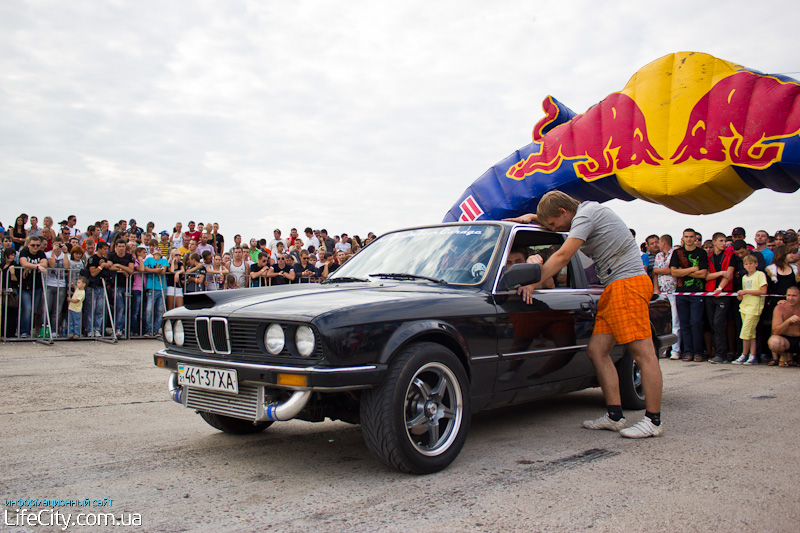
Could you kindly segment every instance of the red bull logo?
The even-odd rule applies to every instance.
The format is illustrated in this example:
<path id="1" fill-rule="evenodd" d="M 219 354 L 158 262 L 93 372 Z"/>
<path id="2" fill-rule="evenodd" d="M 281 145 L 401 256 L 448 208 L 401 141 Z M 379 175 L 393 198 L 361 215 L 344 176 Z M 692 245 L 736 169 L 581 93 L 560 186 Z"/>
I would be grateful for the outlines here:
<path id="1" fill-rule="evenodd" d="M 621 188 L 632 196 L 659 203 L 684 213 L 707 213 L 721 211 L 746 198 L 753 190 L 752 184 L 746 183 L 737 168 L 763 170 L 784 159 L 785 141 L 800 136 L 800 98 L 800 83 L 757 73 L 705 54 L 683 53 L 664 57 L 646 66 L 634 75 L 622 91 L 610 95 L 584 113 L 545 131 L 557 120 L 558 110 L 550 96 L 544 102 L 545 117 L 534 127 L 534 144 L 540 148 L 507 168 L 506 177 L 518 181 L 563 171 L 567 164 L 576 177 L 588 183 L 615 175 Z"/>
<path id="2" fill-rule="evenodd" d="M 535 126 L 534 141 L 538 137 L 542 138 L 541 148 L 539 152 L 510 167 L 506 175 L 514 180 L 521 180 L 537 172 L 549 173 L 558 168 L 566 161 L 572 161 L 576 176 L 590 181 L 616 174 L 618 170 L 641 164 L 658 165 L 662 158 L 648 139 L 646 122 L 643 114 L 634 100 L 623 93 L 614 93 L 586 112 L 558 126 L 542 137 L 542 125 L 553 120 L 552 114 L 556 111 L 549 96 L 543 105 L 547 116 Z"/>
<path id="3" fill-rule="evenodd" d="M 794 192 L 800 188 L 800 82 L 777 75 L 765 75 L 704 53 L 684 52 L 666 55 L 638 70 L 621 91 L 613 93 L 579 116 L 549 96 L 542 105 L 546 116 L 534 126 L 533 141 L 490 168 L 464 192 L 445 217 L 445 221 L 504 218 L 531 211 L 545 193 L 558 188 L 582 200 L 643 199 L 689 215 L 720 212 L 746 199 L 755 189 L 766 188 L 782 192 Z M 478 209 L 475 198 L 482 199 Z"/>
<path id="4" fill-rule="evenodd" d="M 800 132 L 800 110 L 794 105 L 773 105 L 783 102 L 800 104 L 800 85 L 795 82 L 784 82 L 774 77 L 766 76 L 743 70 L 715 84 L 700 100 L 691 111 L 685 136 L 671 158 L 673 164 L 682 164 L 690 159 L 723 162 L 750 168 L 763 169 L 782 159 L 785 144 L 777 141 L 798 136 Z"/>

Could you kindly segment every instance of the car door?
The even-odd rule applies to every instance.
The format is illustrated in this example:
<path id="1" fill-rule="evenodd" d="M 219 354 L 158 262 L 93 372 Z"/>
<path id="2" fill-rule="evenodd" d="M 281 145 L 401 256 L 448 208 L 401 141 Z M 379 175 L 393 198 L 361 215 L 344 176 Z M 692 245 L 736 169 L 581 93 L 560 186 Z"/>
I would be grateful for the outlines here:
<path id="1" fill-rule="evenodd" d="M 499 361 L 495 392 L 515 391 L 514 400 L 520 400 L 526 395 L 537 396 L 535 389 L 548 384 L 561 384 L 569 388 L 568 382 L 580 382 L 593 373 L 593 368 L 586 354 L 586 348 L 594 326 L 595 300 L 585 286 L 585 276 L 579 270 L 577 257 L 554 278 L 551 287 L 535 290 L 532 304 L 526 304 L 516 290 L 499 292 L 495 290 L 494 297 L 498 315 L 497 326 Z M 564 235 L 522 228 L 517 228 L 504 258 L 506 265 L 520 260 L 520 253 L 529 256 L 537 254 L 544 260 L 563 244 Z"/>

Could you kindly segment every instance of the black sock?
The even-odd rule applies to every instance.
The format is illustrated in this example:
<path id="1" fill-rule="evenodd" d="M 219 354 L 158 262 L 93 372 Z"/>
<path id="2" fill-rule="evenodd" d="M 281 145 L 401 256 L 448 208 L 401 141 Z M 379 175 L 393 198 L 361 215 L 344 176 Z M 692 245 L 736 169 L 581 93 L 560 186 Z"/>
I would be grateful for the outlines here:
<path id="1" fill-rule="evenodd" d="M 623 413 L 621 405 L 607 405 L 608 414 L 609 418 L 615 422 L 621 420 L 623 417 Z"/>
<path id="2" fill-rule="evenodd" d="M 649 418 L 654 425 L 659 426 L 661 425 L 660 413 L 653 413 L 646 411 L 645 416 Z"/>

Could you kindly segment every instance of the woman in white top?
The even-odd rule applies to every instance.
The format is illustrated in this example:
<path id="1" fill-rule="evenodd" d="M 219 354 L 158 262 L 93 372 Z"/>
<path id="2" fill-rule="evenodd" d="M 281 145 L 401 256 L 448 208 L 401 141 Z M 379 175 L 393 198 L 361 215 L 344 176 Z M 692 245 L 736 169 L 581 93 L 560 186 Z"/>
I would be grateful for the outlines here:
<path id="1" fill-rule="evenodd" d="M 183 241 L 182 224 L 181 222 L 177 222 L 174 229 L 175 230 L 170 239 L 172 247 L 179 249 L 183 247 Z"/>

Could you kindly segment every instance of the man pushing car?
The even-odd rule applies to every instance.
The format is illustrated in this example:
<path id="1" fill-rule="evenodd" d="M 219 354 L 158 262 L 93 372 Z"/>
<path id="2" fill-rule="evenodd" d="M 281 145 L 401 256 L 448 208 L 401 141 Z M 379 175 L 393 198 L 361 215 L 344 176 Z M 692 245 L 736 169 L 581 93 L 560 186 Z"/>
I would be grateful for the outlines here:
<path id="1" fill-rule="evenodd" d="M 599 301 L 594 330 L 587 348 L 587 353 L 593 364 L 607 405 L 607 413 L 599 418 L 582 422 L 584 428 L 617 431 L 623 436 L 630 438 L 660 437 L 664 432 L 661 416 L 662 375 L 652 340 L 649 316 L 649 302 L 652 295 L 652 282 L 642 268 L 641 253 L 625 223 L 611 209 L 596 202 L 580 202 L 561 191 L 551 191 L 543 196 L 538 205 L 536 214 L 528 214 L 509 220 L 522 223 L 535 222 L 553 231 L 569 231 L 566 241 L 542 266 L 541 279 L 547 280 L 559 272 L 579 249 L 595 262 L 597 273 L 605 288 Z M 645 418 L 628 429 L 622 410 L 618 374 L 609 353 L 616 343 L 626 346 L 641 371 L 646 405 Z M 532 303 L 534 291 L 540 284 L 521 286 L 519 291 L 526 303 Z"/>

